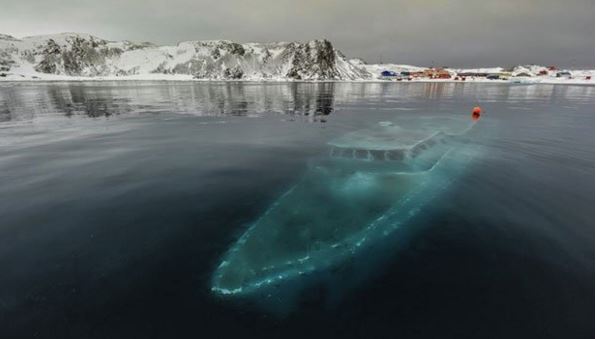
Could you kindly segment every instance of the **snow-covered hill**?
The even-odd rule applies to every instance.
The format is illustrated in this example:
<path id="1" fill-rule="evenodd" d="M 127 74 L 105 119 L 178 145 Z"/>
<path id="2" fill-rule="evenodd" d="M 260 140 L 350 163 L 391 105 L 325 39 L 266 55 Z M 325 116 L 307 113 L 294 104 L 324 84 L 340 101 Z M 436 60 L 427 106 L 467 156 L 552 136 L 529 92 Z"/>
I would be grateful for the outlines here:
<path id="1" fill-rule="evenodd" d="M 424 72 L 429 68 L 399 64 L 367 64 L 359 59 L 348 59 L 327 40 L 314 40 L 307 42 L 240 43 L 224 40 L 192 41 L 181 42 L 175 46 L 161 46 L 148 42 L 110 41 L 87 34 L 74 33 L 34 36 L 20 39 L 0 33 L 0 80 L 85 80 L 94 79 L 111 80 L 115 79 L 166 80 L 234 80 L 267 81 L 317 80 L 368 81 L 392 80 L 380 76 L 383 71 L 390 71 L 399 74 L 403 72 Z M 527 75 L 533 78 L 524 82 L 595 84 L 594 70 L 581 70 L 569 71 L 570 76 L 558 77 L 558 72 L 542 66 L 516 66 L 508 73 L 512 76 Z M 413 81 L 472 81 L 481 82 L 492 81 L 483 76 L 468 76 L 464 79 L 457 77 L 458 73 L 481 74 L 506 72 L 500 67 L 477 69 L 445 69 L 451 75 L 449 79 L 436 79 L 430 76 L 408 78 Z M 547 72 L 539 78 L 539 72 Z"/>
<path id="2" fill-rule="evenodd" d="M 364 68 L 353 65 L 327 40 L 315 40 L 304 43 L 292 42 L 260 43 L 239 43 L 223 40 L 182 42 L 175 46 L 158 46 L 151 43 L 135 43 L 128 41 L 112 42 L 88 34 L 70 33 L 28 37 L 19 39 L 6 35 L 0 35 L 0 70 L 7 78 L 25 78 L 58 79 L 77 77 L 120 77 L 159 78 L 165 75 L 179 75 L 183 78 L 218 80 L 240 79 L 253 80 L 348 80 L 367 79 L 371 76 Z"/>

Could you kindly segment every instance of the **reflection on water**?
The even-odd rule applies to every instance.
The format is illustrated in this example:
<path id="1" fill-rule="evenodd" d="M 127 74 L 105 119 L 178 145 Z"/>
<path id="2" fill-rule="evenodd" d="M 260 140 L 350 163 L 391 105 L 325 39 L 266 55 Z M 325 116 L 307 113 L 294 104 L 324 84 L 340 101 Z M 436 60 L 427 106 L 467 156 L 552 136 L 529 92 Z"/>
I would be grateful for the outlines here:
<path id="1" fill-rule="evenodd" d="M 62 114 L 66 116 L 81 115 L 96 117 L 127 113 L 183 113 L 210 116 L 224 115 L 241 116 L 264 112 L 275 112 L 293 114 L 303 114 L 316 120 L 318 116 L 329 115 L 334 109 L 335 83 L 323 83 L 303 85 L 295 84 L 270 85 L 230 83 L 146 83 L 59 83 L 46 85 L 28 84 L 19 84 L 5 87 L 0 90 L 0 121 L 29 120 L 41 115 L 52 114 Z"/>
<path id="2" fill-rule="evenodd" d="M 336 106 L 358 103 L 375 105 L 379 100 L 395 100 L 407 104 L 412 101 L 421 99 L 442 100 L 473 96 L 478 102 L 493 102 L 497 101 L 518 102 L 532 97 L 534 101 L 549 101 L 556 97 L 571 100 L 587 96 L 595 90 L 593 86 L 525 85 L 516 86 L 500 84 L 495 85 L 447 83 L 407 83 L 403 84 L 383 83 L 283 83 L 279 84 L 241 83 L 143 82 L 96 82 L 86 83 L 73 82 L 69 83 L 27 83 L 3 84 L 0 88 L 0 121 L 23 121 L 50 114 L 57 114 L 66 116 L 81 115 L 97 117 L 128 113 L 178 113 L 211 116 L 225 115 L 244 116 L 266 112 L 304 115 L 315 121 L 332 113 Z"/>
<path id="3" fill-rule="evenodd" d="M 0 83 L 0 321 L 0 338 L 151 338 L 192 337 L 221 338 L 394 338 L 398 337 L 561 338 L 591 338 L 594 330 L 594 86 L 581 86 L 433 83 L 244 83 L 137 82 Z M 319 220 L 321 225 L 362 225 L 360 218 L 369 218 L 378 206 L 393 206 L 398 188 L 423 194 L 411 203 L 424 203 L 398 233 L 396 245 L 356 260 L 344 261 L 326 282 L 301 291 L 296 307 L 288 318 L 276 319 L 253 308 L 216 299 L 210 289 L 214 270 L 244 231 L 298 181 L 310 194 L 289 195 L 276 220 L 262 220 L 275 226 L 302 206 L 304 219 Z M 464 157 L 446 156 L 446 179 L 457 178 L 444 190 L 436 189 L 443 180 L 414 181 L 353 173 L 355 161 L 377 153 L 377 161 L 359 163 L 359 169 L 381 170 L 398 160 L 392 124 L 416 132 L 416 121 L 445 126 L 447 121 L 470 124 L 470 108 L 479 103 L 486 112 L 467 138 L 478 152 L 464 167 Z M 425 148 L 413 147 L 413 153 L 425 166 L 444 153 L 424 142 Z M 264 251 L 299 243 L 293 233 L 280 232 Z M 302 234 L 306 239 L 339 234 L 330 229 L 323 233 Z M 350 289 L 350 275 L 364 278 L 358 289 Z M 338 304 L 331 306 L 325 296 L 336 293 Z M 331 145 L 350 156 L 337 157 Z M 374 267 L 375 258 L 387 260 Z M 419 167 L 406 162 L 403 169 Z M 309 250 L 325 248 L 316 243 Z"/>

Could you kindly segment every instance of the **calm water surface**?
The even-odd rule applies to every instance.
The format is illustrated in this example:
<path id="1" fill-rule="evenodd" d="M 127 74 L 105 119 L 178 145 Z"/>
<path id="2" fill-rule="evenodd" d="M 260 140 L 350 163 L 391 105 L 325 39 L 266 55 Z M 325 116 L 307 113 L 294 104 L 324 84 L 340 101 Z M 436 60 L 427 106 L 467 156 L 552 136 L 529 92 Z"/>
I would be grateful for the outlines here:
<path id="1" fill-rule="evenodd" d="M 237 338 L 585 338 L 594 335 L 594 86 L 458 84 L 268 84 L 145 82 L 95 83 L 0 83 L 0 338 Z M 209 290 L 211 275 L 225 251 L 262 212 L 305 173 L 310 160 L 328 155 L 330 139 L 389 120 L 450 118 L 467 120 L 472 105 L 481 104 L 486 111 L 470 139 L 484 150 L 450 188 L 411 221 L 412 235 L 359 284 L 331 302 L 329 286 L 309 287 L 285 315 L 268 312 L 248 302 L 239 303 L 215 297 Z"/>

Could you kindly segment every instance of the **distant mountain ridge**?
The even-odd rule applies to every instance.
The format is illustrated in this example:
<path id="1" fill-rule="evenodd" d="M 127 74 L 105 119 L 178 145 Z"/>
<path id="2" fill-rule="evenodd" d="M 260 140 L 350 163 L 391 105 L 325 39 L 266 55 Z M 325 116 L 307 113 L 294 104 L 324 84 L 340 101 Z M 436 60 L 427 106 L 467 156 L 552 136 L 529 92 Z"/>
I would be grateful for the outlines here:
<path id="1" fill-rule="evenodd" d="M 137 43 L 126 41 L 109 41 L 89 34 L 73 33 L 26 37 L 18 39 L 8 35 L 0 35 L 0 71 L 31 76 L 47 74 L 72 77 L 128 76 L 135 75 L 175 74 L 191 76 L 197 79 L 218 80 L 349 80 L 369 79 L 371 75 L 362 67 L 353 64 L 327 40 L 314 40 L 306 42 L 240 43 L 225 40 L 191 41 L 182 42 L 174 46 L 159 46 L 149 42 Z"/>
<path id="2" fill-rule="evenodd" d="M 466 69 L 447 68 L 443 70 L 450 74 L 450 79 L 427 76 L 410 76 L 411 73 L 435 72 L 431 68 L 400 64 L 368 64 L 359 59 L 348 59 L 326 39 L 301 42 L 242 43 L 224 40 L 185 41 L 172 46 L 162 46 L 149 42 L 111 41 L 84 33 L 62 33 L 18 38 L 0 33 L 0 81 L 38 80 L 194 80 L 285 81 L 396 81 L 403 80 L 416 82 L 457 81 L 495 82 L 487 78 L 487 74 L 499 74 L 505 72 L 514 76 L 521 74 L 529 75 L 534 79 L 501 79 L 501 81 L 566 84 L 595 84 L 595 70 L 570 70 L 566 76 L 558 77 L 559 70 L 548 70 L 546 66 L 534 65 L 516 66 L 508 70 L 501 67 Z M 405 76 L 384 77 L 385 72 Z M 469 73 L 464 80 L 458 73 Z"/>

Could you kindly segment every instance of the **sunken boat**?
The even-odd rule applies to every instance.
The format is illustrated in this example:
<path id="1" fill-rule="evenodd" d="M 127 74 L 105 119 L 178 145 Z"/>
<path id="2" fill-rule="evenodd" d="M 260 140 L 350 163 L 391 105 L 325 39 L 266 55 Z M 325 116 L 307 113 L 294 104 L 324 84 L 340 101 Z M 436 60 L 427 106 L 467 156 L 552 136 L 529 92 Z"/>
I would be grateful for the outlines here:
<path id="1" fill-rule="evenodd" d="M 474 125 L 463 119 L 443 119 L 437 118 L 419 118 L 397 122 L 381 122 L 369 128 L 349 133 L 329 143 L 329 155 L 313 162 L 300 180 L 274 202 L 240 237 L 225 254 L 213 275 L 211 289 L 215 294 L 227 296 L 249 296 L 277 289 L 286 284 L 327 271 L 358 255 L 364 249 L 381 243 L 397 230 L 408 226 L 410 221 L 458 177 L 474 154 L 470 147 L 469 133 Z"/>

